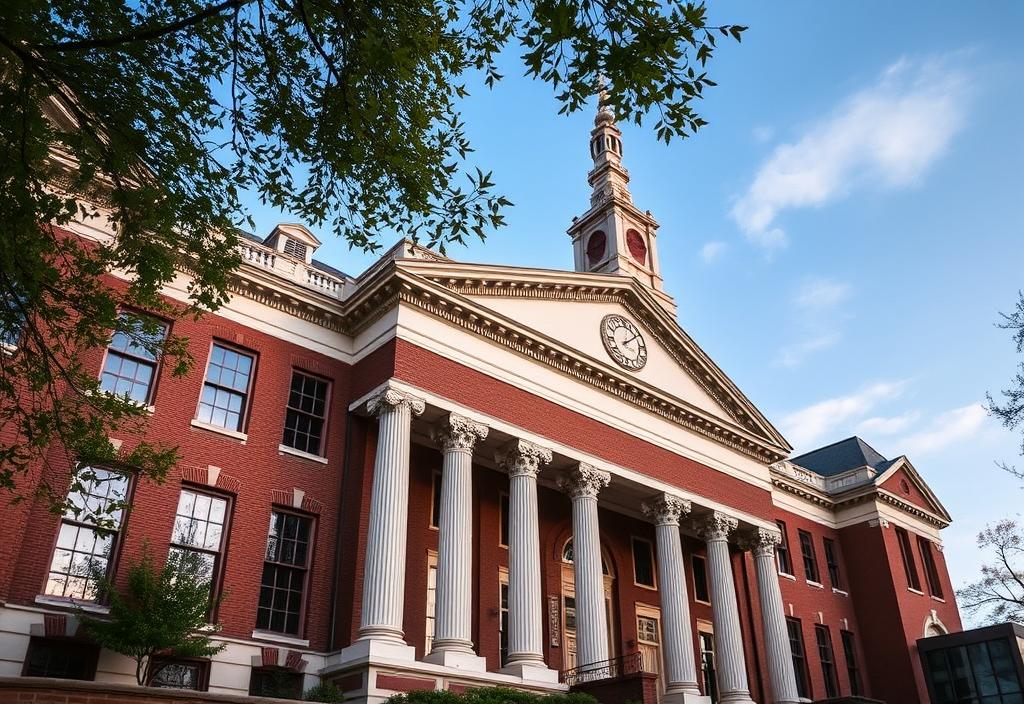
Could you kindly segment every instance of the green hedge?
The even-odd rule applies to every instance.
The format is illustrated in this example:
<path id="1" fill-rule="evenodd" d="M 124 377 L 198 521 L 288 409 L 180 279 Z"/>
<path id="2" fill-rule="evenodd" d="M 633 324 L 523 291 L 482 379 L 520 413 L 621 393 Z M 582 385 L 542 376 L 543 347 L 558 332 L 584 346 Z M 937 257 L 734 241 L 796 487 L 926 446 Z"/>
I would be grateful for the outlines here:
<path id="1" fill-rule="evenodd" d="M 581 693 L 542 695 L 505 688 L 475 688 L 460 694 L 447 691 L 420 691 L 394 695 L 387 700 L 387 704 L 597 704 L 597 700 L 589 695 Z"/>

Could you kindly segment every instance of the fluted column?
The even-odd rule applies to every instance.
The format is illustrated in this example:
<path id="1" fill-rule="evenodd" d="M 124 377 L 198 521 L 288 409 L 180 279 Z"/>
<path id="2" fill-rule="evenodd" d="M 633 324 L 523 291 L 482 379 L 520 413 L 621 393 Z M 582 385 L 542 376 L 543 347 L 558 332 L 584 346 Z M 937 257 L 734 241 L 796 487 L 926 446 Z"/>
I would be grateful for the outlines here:
<path id="1" fill-rule="evenodd" d="M 661 614 L 662 641 L 664 652 L 666 686 L 662 704 L 684 704 L 688 702 L 702 701 L 697 680 L 696 661 L 679 527 L 681 517 L 691 512 L 691 505 L 689 501 L 664 493 L 656 499 L 642 506 L 644 513 L 653 518 L 656 524 L 656 543 Z"/>
<path id="2" fill-rule="evenodd" d="M 715 639 L 716 669 L 719 691 L 719 701 L 723 704 L 752 704 L 747 677 L 741 627 L 728 541 L 729 535 L 737 529 L 738 521 L 718 511 L 696 522 L 698 533 L 706 543 Z"/>
<path id="3" fill-rule="evenodd" d="M 608 627 L 605 609 L 597 498 L 599 491 L 610 482 L 610 474 L 581 462 L 578 467 L 562 477 L 558 484 L 572 498 L 572 509 L 576 614 L 577 662 L 580 666 L 607 661 L 608 657 Z"/>
<path id="4" fill-rule="evenodd" d="M 753 552 L 756 570 L 769 675 L 773 704 L 795 704 L 799 701 L 792 656 L 779 582 L 775 552 L 776 547 L 781 541 L 781 534 L 765 529 L 758 529 L 746 537 L 743 546 Z"/>
<path id="5" fill-rule="evenodd" d="M 547 668 L 543 654 L 543 601 L 541 589 L 541 564 L 537 494 L 537 477 L 541 466 L 552 460 L 552 451 L 523 440 L 515 440 L 496 455 L 496 462 L 509 473 L 509 605 L 508 662 L 502 671 L 529 679 L 557 682 L 558 672 Z"/>
<path id="6" fill-rule="evenodd" d="M 426 657 L 427 661 L 465 669 L 486 670 L 486 660 L 474 654 L 472 638 L 472 553 L 473 549 L 472 528 L 472 456 L 474 445 L 488 435 L 488 427 L 453 413 L 432 434 L 443 451 L 435 608 L 435 631 L 430 654 Z"/>
<path id="7" fill-rule="evenodd" d="M 367 402 L 367 411 L 379 418 L 377 449 L 375 458 L 366 553 L 359 640 L 388 643 L 408 648 L 404 641 L 403 620 L 408 508 L 411 416 L 421 414 L 425 407 L 424 400 L 389 386 Z"/>

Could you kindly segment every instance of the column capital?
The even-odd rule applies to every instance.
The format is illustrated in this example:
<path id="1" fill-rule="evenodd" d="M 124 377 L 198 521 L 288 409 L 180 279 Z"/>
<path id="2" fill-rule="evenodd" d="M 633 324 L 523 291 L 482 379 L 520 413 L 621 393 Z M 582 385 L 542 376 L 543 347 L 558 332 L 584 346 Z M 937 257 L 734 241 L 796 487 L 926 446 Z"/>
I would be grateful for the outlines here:
<path id="1" fill-rule="evenodd" d="M 691 501 L 666 493 L 664 493 L 646 502 L 642 502 L 641 508 L 644 514 L 654 519 L 657 525 L 671 525 L 678 526 L 682 516 L 687 515 L 692 509 Z"/>
<path id="2" fill-rule="evenodd" d="M 472 452 L 477 442 L 487 438 L 489 428 L 485 425 L 478 423 L 458 414 L 450 413 L 447 418 L 431 431 L 432 439 L 440 445 L 444 451 L 459 451 Z"/>
<path id="3" fill-rule="evenodd" d="M 367 412 L 375 416 L 379 416 L 383 413 L 396 407 L 403 405 L 408 405 L 413 415 L 420 415 L 425 410 L 425 400 L 394 387 L 389 384 L 381 391 L 369 399 L 366 403 Z"/>
<path id="4" fill-rule="evenodd" d="M 781 543 L 782 537 L 780 532 L 765 528 L 757 528 L 741 536 L 739 543 L 742 548 L 752 552 L 757 556 L 774 556 L 776 547 Z"/>
<path id="5" fill-rule="evenodd" d="M 523 476 L 537 477 L 541 466 L 551 463 L 553 455 L 552 450 L 522 439 L 514 439 L 494 454 L 496 463 L 508 473 L 510 477 Z"/>
<path id="6" fill-rule="evenodd" d="M 706 541 L 725 541 L 735 531 L 738 526 L 738 520 L 722 512 L 715 511 L 708 515 L 697 518 L 694 522 L 694 527 L 700 537 Z"/>
<path id="7" fill-rule="evenodd" d="M 577 467 L 562 475 L 558 481 L 559 488 L 574 499 L 587 497 L 596 498 L 601 489 L 610 483 L 610 474 L 591 465 L 580 462 Z"/>

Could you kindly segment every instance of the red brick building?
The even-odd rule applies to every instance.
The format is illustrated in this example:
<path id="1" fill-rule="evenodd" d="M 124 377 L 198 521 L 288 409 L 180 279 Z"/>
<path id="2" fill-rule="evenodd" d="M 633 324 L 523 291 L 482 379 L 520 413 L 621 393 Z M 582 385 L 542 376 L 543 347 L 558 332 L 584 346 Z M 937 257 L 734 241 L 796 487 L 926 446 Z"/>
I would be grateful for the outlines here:
<path id="1" fill-rule="evenodd" d="M 659 272 L 654 218 L 633 205 L 621 159 L 621 135 L 608 113 L 600 112 L 592 136 L 591 206 L 569 229 L 576 258 L 573 272 L 460 263 L 402 241 L 359 277 L 348 276 L 311 258 L 320 242 L 299 225 L 280 225 L 265 239 L 247 238 L 229 305 L 199 321 L 173 321 L 174 333 L 189 338 L 196 373 L 176 380 L 159 363 L 119 339 L 88 357 L 106 387 L 151 407 L 148 438 L 180 445 L 183 461 L 166 483 L 134 482 L 104 470 L 66 467 L 57 452 L 23 481 L 68 485 L 73 470 L 96 474 L 76 500 L 131 499 L 115 537 L 104 540 L 89 524 L 48 513 L 42 502 L 6 506 L 0 517 L 0 673 L 132 682 L 129 661 L 80 639 L 71 605 L 103 613 L 82 567 L 97 563 L 116 573 L 147 546 L 160 562 L 184 551 L 199 554 L 223 600 L 215 615 L 227 648 L 209 662 L 174 662 L 154 684 L 188 686 L 223 693 L 296 693 L 321 678 L 336 681 L 355 702 L 379 702 L 395 691 L 503 685 L 550 693 L 642 668 L 662 702 L 797 702 L 859 694 L 897 704 L 928 701 L 914 644 L 919 638 L 961 629 L 939 537 L 951 519 L 907 458 L 885 459 L 856 437 L 789 460 L 790 445 L 678 324 Z M 71 233 L 88 239 L 111 236 L 93 223 L 81 223 Z M 185 274 L 165 295 L 184 298 Z M 2 352 L 18 355 L 16 338 Z"/>

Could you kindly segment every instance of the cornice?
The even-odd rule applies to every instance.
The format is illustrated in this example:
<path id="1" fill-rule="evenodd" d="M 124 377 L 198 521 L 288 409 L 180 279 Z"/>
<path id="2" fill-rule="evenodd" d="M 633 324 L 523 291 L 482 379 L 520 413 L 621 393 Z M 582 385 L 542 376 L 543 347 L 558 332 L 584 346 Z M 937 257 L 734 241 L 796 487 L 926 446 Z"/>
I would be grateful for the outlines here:
<path id="1" fill-rule="evenodd" d="M 491 277 L 475 275 L 457 275 L 450 271 L 433 273 L 426 269 L 419 274 L 459 295 L 513 297 L 549 300 L 565 300 L 618 303 L 646 327 L 680 367 L 707 393 L 724 408 L 732 419 L 751 433 L 769 436 L 771 442 L 782 448 L 790 449 L 784 440 L 764 417 L 749 411 L 754 406 L 675 323 L 667 324 L 663 318 L 662 307 L 653 301 L 643 301 L 628 285 L 582 281 L 578 283 L 566 281 L 519 281 L 499 275 Z"/>
<path id="2" fill-rule="evenodd" d="M 401 302 L 415 307 L 555 369 L 562 373 L 589 384 L 764 463 L 770 464 L 785 456 L 780 448 L 745 433 L 745 429 L 731 429 L 728 422 L 705 415 L 696 408 L 673 400 L 629 377 L 618 374 L 586 357 L 575 354 L 555 341 L 526 333 L 509 321 L 500 320 L 497 315 L 478 307 L 470 300 L 453 300 L 451 291 L 440 283 L 424 280 L 399 270 L 400 286 L 399 297 Z"/>

